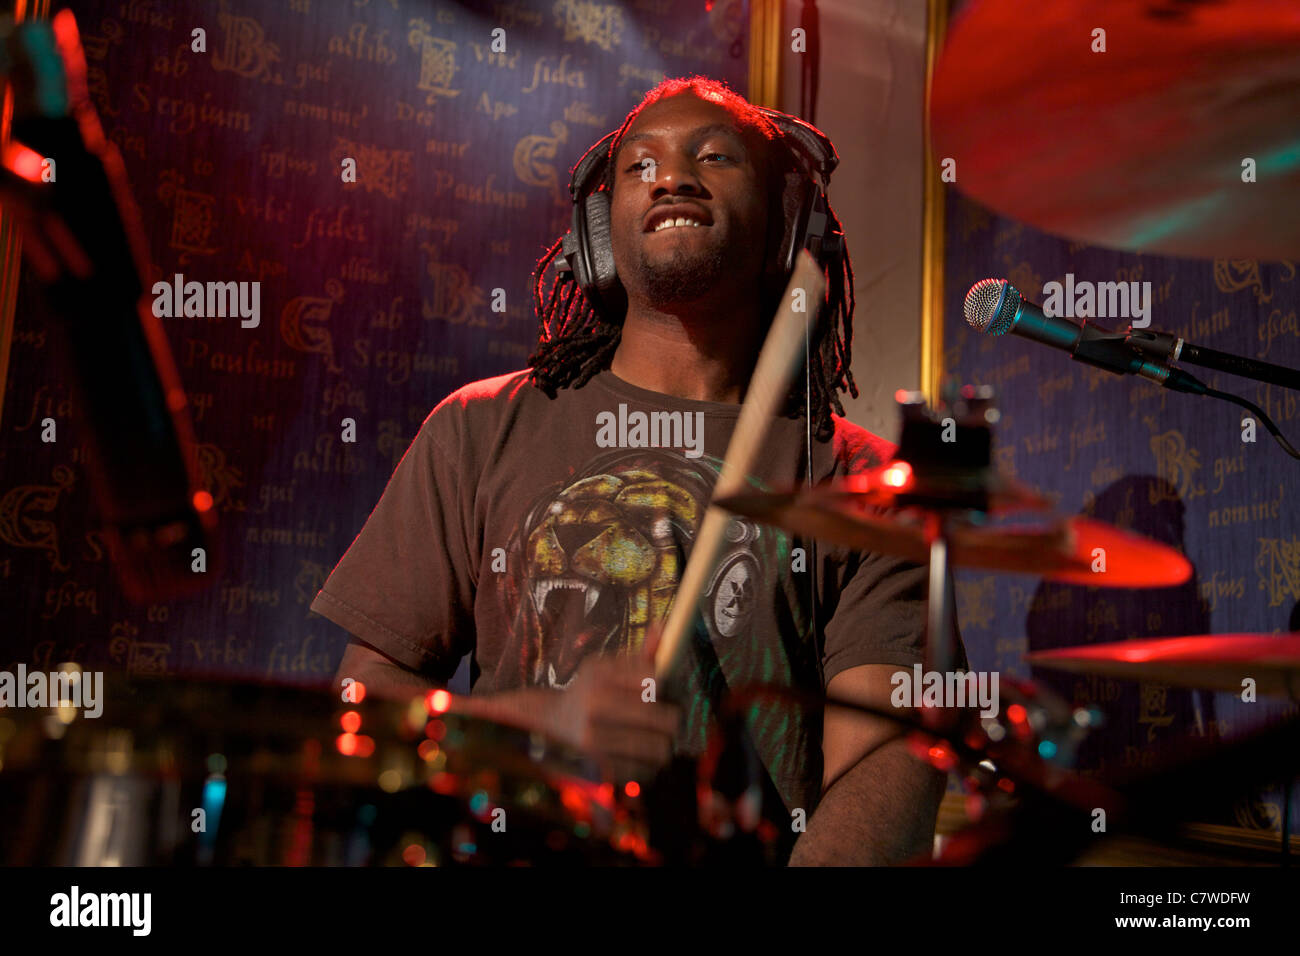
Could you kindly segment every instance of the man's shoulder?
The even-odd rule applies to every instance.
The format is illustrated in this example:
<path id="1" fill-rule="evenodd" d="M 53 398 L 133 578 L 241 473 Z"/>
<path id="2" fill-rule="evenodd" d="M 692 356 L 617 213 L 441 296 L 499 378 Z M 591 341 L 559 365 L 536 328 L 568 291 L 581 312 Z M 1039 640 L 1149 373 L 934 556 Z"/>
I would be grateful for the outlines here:
<path id="1" fill-rule="evenodd" d="M 511 422 L 517 424 L 522 416 L 532 418 L 539 412 L 553 418 L 553 402 L 562 402 L 570 390 L 561 389 L 556 399 L 552 399 L 531 381 L 532 369 L 527 368 L 470 382 L 457 388 L 440 401 L 428 414 L 422 426 L 422 431 L 445 444 L 472 434 L 484 441 L 497 437 L 497 430 Z"/>
<path id="2" fill-rule="evenodd" d="M 831 441 L 837 466 L 845 473 L 856 473 L 878 467 L 890 461 L 896 452 L 895 444 L 844 418 L 831 413 L 834 431 Z"/>
<path id="3" fill-rule="evenodd" d="M 529 382 L 530 368 L 469 382 L 457 388 L 438 402 L 426 416 L 420 428 L 420 436 L 442 444 L 449 444 L 457 441 L 467 428 L 499 418 L 507 409 L 523 400 L 527 393 L 537 389 Z"/>
<path id="4" fill-rule="evenodd" d="M 537 391 L 529 380 L 532 369 L 527 368 L 467 383 L 450 393 L 435 407 L 434 412 L 446 409 L 458 409 L 465 413 L 478 409 L 519 402 L 531 391 Z"/>

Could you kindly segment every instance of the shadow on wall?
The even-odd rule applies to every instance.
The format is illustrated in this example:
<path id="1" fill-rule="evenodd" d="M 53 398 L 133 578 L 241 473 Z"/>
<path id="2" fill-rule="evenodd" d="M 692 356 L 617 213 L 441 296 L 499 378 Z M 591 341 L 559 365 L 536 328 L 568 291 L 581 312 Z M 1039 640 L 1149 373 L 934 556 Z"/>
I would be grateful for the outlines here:
<path id="1" fill-rule="evenodd" d="M 1063 696 L 1073 706 L 1098 706 L 1105 714 L 1106 724 L 1083 741 L 1078 757 L 1078 769 L 1107 776 L 1152 766 L 1174 740 L 1215 733 L 1214 694 L 1156 684 L 1036 668 L 1033 678 Z M 1029 651 L 1139 639 L 1207 633 L 1211 614 L 1200 596 L 1199 577 L 1194 570 L 1191 579 L 1177 587 L 1146 590 L 1098 588 L 1042 582 L 1035 591 L 1025 624 Z M 1102 490 L 1083 514 L 1184 551 L 1184 505 L 1171 484 L 1153 475 L 1127 476 Z"/>

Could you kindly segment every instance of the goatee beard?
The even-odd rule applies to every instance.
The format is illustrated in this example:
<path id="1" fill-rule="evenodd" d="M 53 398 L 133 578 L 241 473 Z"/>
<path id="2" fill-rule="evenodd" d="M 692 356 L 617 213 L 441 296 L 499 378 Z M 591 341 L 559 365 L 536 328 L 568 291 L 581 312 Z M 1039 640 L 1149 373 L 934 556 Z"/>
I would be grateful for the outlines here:
<path id="1" fill-rule="evenodd" d="M 725 269 L 725 261 L 720 249 L 710 248 L 689 257 L 682 249 L 675 249 L 668 260 L 650 264 L 643 255 L 639 256 L 636 266 L 639 282 L 649 303 L 655 307 L 699 299 L 716 287 Z"/>

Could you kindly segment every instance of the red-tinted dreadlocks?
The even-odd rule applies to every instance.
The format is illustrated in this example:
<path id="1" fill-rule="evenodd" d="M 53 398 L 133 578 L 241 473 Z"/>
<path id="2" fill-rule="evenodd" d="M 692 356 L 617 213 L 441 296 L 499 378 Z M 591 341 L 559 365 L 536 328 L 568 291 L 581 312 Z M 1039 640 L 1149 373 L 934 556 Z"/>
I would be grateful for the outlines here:
<path id="1" fill-rule="evenodd" d="M 579 387 L 609 365 L 620 339 L 622 316 L 610 322 L 598 315 L 578 286 L 571 272 L 558 276 L 551 267 L 563 244 L 559 239 L 541 257 L 533 274 L 534 301 L 540 324 L 538 348 L 529 358 L 532 382 L 553 398 L 561 387 Z M 815 434 L 824 441 L 834 432 L 830 412 L 845 415 L 837 392 L 848 391 L 854 398 L 859 394 L 850 370 L 852 322 L 854 307 L 853 274 L 846 244 L 828 263 L 827 292 L 821 320 L 811 344 L 810 393 Z M 599 188 L 613 190 L 614 157 L 629 126 L 642 110 L 661 99 L 686 92 L 727 107 L 742 124 L 756 129 L 767 142 L 784 142 L 780 128 L 722 82 L 697 76 L 665 80 L 649 92 L 626 118 L 611 143 L 605 173 Z M 769 209 L 779 213 L 782 223 L 795 213 L 781 203 L 785 173 L 799 168 L 789 147 L 772 151 L 768 158 Z M 796 418 L 806 413 L 805 390 L 801 374 L 788 395 L 785 414 Z M 766 295 L 765 314 L 769 322 L 783 288 Z M 842 233 L 842 226 L 828 202 L 827 213 L 833 230 Z"/>

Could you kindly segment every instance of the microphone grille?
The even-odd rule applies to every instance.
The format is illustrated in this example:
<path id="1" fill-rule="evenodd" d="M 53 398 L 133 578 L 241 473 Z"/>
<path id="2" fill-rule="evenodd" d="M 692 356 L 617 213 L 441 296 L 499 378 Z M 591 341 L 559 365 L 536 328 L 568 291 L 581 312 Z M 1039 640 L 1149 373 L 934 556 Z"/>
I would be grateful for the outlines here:
<path id="1" fill-rule="evenodd" d="M 992 335 L 1003 335 L 1013 327 L 1016 314 L 1022 300 L 1019 291 L 1004 279 L 987 278 L 973 284 L 964 301 L 964 313 L 966 320 L 971 327 Z"/>

